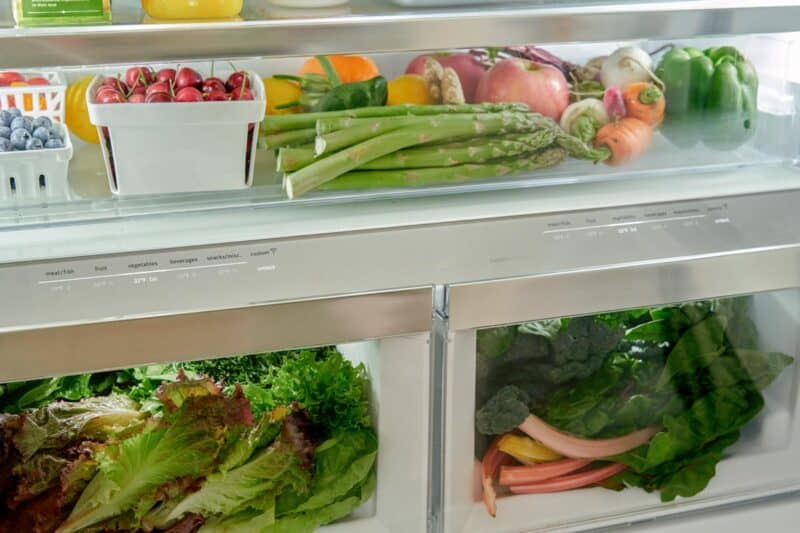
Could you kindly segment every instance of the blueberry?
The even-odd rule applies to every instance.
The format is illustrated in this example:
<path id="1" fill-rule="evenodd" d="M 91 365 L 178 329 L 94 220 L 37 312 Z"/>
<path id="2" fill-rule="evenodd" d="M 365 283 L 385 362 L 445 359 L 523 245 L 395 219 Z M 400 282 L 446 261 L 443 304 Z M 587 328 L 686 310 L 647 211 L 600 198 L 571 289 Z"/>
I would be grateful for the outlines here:
<path id="1" fill-rule="evenodd" d="M 4 138 L 0 138 L 0 152 L 7 152 L 12 151 L 13 148 L 11 143 L 8 139 Z"/>
<path id="2" fill-rule="evenodd" d="M 52 149 L 58 149 L 63 148 L 65 147 L 64 143 L 61 139 L 51 138 L 44 144 L 45 148 Z"/>
<path id="3" fill-rule="evenodd" d="M 32 120 L 32 125 L 34 129 L 41 127 L 44 127 L 49 129 L 53 126 L 52 122 L 48 117 L 44 116 L 40 116 Z"/>
<path id="4" fill-rule="evenodd" d="M 28 140 L 25 146 L 25 150 L 38 150 L 43 149 L 44 145 L 40 139 L 31 136 Z"/>
<path id="5" fill-rule="evenodd" d="M 12 107 L 7 111 L 11 114 L 12 118 L 22 117 L 22 111 L 18 108 Z"/>
<path id="6" fill-rule="evenodd" d="M 4 126 L 9 127 L 12 121 L 15 117 L 7 110 L 0 110 L 0 126 Z"/>
<path id="7" fill-rule="evenodd" d="M 24 117 L 18 117 L 14 118 L 10 126 L 12 130 L 21 129 L 25 129 L 28 133 L 32 133 L 33 129 L 31 119 Z"/>
<path id="8" fill-rule="evenodd" d="M 51 138 L 63 140 L 63 137 L 61 131 L 55 126 L 51 127 L 49 130 L 50 139 Z"/>
<path id="9" fill-rule="evenodd" d="M 50 131 L 48 127 L 41 126 L 34 129 L 32 136 L 42 141 L 42 143 L 46 143 L 50 138 Z"/>
<path id="10" fill-rule="evenodd" d="M 0 125 L 0 138 L 2 138 L 9 139 L 11 135 L 12 130 L 9 127 Z"/>
<path id="11" fill-rule="evenodd" d="M 25 150 L 27 142 L 31 137 L 30 133 L 24 129 L 17 129 L 12 131 L 10 138 L 10 141 L 14 149 L 19 150 Z"/>

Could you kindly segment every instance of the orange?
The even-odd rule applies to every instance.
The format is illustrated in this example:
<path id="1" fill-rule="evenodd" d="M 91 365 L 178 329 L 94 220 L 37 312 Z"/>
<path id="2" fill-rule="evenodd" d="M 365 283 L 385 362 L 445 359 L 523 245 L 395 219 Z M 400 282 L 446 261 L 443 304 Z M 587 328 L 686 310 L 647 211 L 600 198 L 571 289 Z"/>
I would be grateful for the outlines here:
<path id="1" fill-rule="evenodd" d="M 343 84 L 368 80 L 379 76 L 380 72 L 376 64 L 369 58 L 365 56 L 351 55 L 331 55 L 327 57 Z M 307 60 L 299 70 L 299 75 L 310 74 L 326 74 L 316 57 Z"/>

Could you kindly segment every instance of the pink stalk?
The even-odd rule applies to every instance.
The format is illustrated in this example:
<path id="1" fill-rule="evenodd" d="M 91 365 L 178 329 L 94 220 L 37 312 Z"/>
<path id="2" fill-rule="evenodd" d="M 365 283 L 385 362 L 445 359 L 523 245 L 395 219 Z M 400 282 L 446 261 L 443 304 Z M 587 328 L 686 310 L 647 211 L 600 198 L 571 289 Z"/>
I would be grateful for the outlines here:
<path id="1" fill-rule="evenodd" d="M 626 469 L 626 464 L 615 463 L 596 469 L 560 477 L 536 483 L 521 485 L 513 485 L 509 487 L 512 493 L 517 494 L 530 494 L 549 493 L 566 491 L 575 489 L 598 483 Z"/>
<path id="2" fill-rule="evenodd" d="M 579 459 L 566 459 L 545 463 L 526 466 L 501 466 L 499 481 L 500 485 L 521 485 L 534 483 L 565 475 L 585 467 L 591 463 L 591 460 Z"/>
<path id="3" fill-rule="evenodd" d="M 655 427 L 645 428 L 617 438 L 597 439 L 583 439 L 562 432 L 531 413 L 519 427 L 520 430 L 552 450 L 568 458 L 589 459 L 597 459 L 624 453 L 648 442 L 653 435 L 660 430 Z"/>
<path id="4" fill-rule="evenodd" d="M 481 465 L 481 479 L 483 491 L 483 500 L 487 511 L 492 517 L 496 517 L 496 493 L 494 487 L 494 480 L 500 467 L 513 459 L 510 456 L 499 450 L 498 444 L 502 436 L 498 436 L 492 443 L 484 455 Z"/>

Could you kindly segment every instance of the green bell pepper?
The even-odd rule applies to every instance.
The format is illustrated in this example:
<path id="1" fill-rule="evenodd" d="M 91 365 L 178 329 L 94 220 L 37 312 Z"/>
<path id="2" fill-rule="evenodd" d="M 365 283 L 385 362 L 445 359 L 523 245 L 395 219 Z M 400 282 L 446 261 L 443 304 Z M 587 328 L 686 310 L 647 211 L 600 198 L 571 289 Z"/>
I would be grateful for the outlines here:
<path id="1" fill-rule="evenodd" d="M 754 134 L 757 116 L 758 77 L 752 65 L 736 48 L 727 46 L 706 49 L 702 52 L 695 48 L 673 48 L 662 59 L 655 74 L 665 83 L 666 117 L 662 132 L 676 145 L 685 147 L 692 146 L 702 140 L 707 147 L 720 150 L 733 150 L 748 140 Z"/>

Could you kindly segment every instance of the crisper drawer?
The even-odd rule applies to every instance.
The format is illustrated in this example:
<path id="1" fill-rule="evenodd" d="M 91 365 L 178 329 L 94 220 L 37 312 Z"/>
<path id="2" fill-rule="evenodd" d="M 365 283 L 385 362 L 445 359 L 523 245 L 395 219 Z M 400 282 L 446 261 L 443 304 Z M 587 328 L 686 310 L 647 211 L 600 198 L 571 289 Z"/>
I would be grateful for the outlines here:
<path id="1" fill-rule="evenodd" d="M 448 532 L 575 531 L 623 524 L 790 492 L 800 488 L 800 432 L 797 387 L 800 370 L 800 246 L 786 246 L 743 252 L 618 266 L 454 286 L 449 293 L 450 331 L 447 358 L 444 512 L 444 529 Z"/>
<path id="2" fill-rule="evenodd" d="M 154 318 L 22 331 L 0 335 L 0 435 L 0 531 L 53 532 L 91 531 L 250 532 L 304 531 L 391 532 L 424 531 L 427 525 L 430 289 Z"/>

